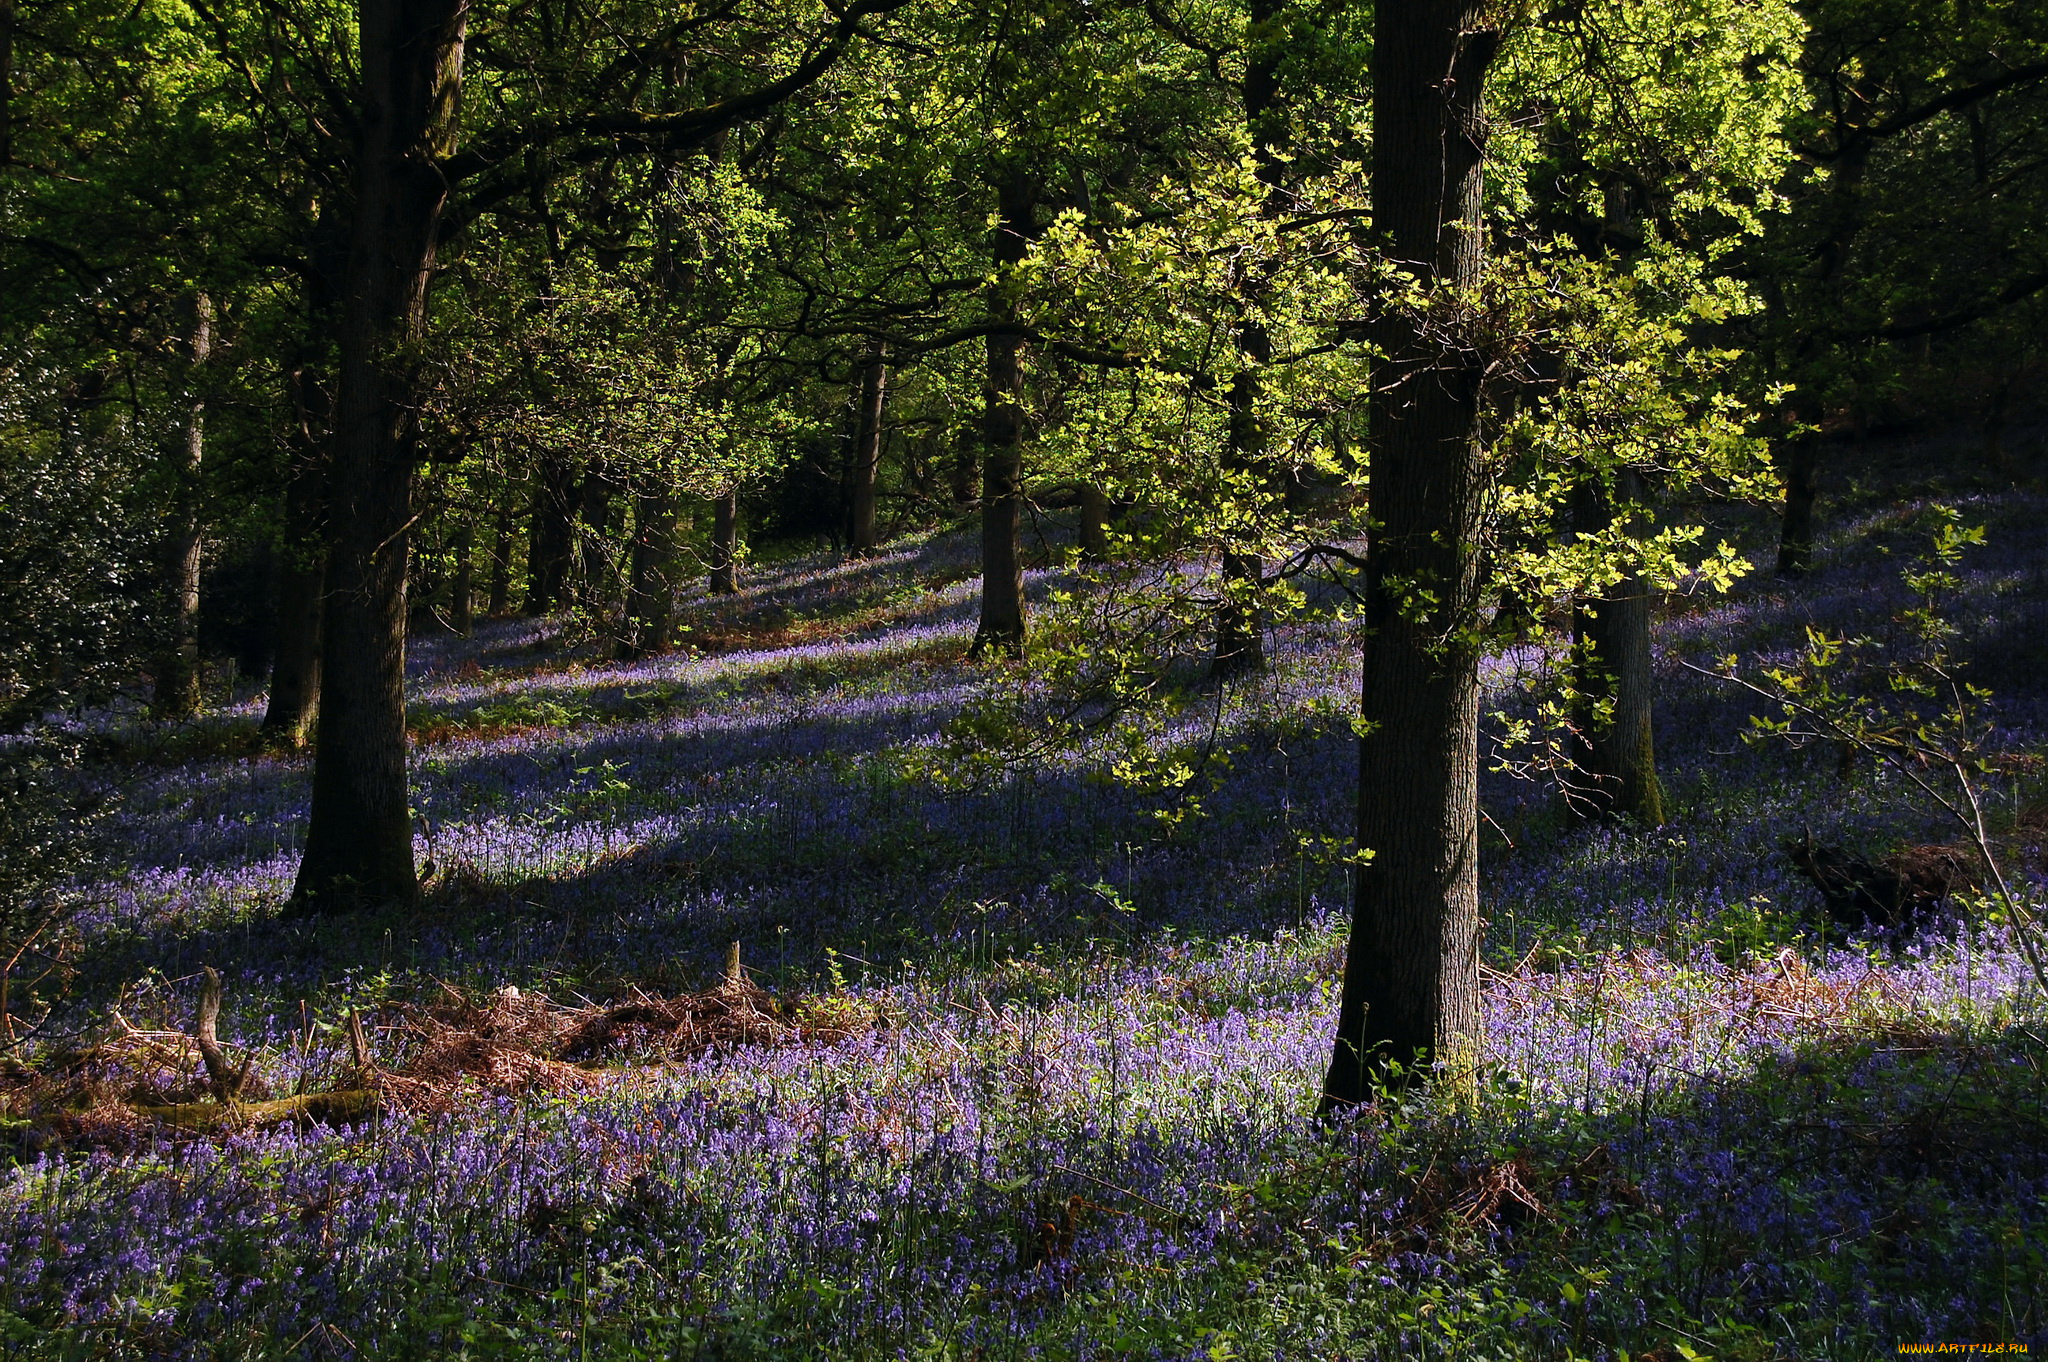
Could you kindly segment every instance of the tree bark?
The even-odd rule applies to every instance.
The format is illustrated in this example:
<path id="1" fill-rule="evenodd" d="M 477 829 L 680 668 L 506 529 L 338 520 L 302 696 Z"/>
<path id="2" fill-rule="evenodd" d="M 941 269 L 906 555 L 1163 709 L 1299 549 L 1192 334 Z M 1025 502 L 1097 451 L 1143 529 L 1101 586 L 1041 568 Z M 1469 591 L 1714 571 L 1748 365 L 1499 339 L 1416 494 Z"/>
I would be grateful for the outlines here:
<path id="1" fill-rule="evenodd" d="M 468 6 L 466 0 L 358 0 L 359 77 L 353 174 L 354 203 L 341 313 L 329 504 L 331 548 L 323 657 L 323 683 L 309 831 L 293 897 L 300 910 L 331 911 L 367 902 L 411 901 L 417 893 L 408 797 L 404 681 L 406 540 L 411 524 L 419 382 L 406 353 L 425 331 L 427 299 L 448 183 L 437 162 L 453 150 Z"/>
<path id="2" fill-rule="evenodd" d="M 511 518 L 509 513 L 501 509 L 495 513 L 485 614 L 487 618 L 498 618 L 509 610 L 511 577 Z"/>
<path id="3" fill-rule="evenodd" d="M 857 429 L 853 454 L 849 542 L 849 556 L 867 556 L 877 549 L 876 516 L 876 496 L 882 441 L 882 428 L 887 376 L 885 351 L 879 347 L 863 361 Z"/>
<path id="4" fill-rule="evenodd" d="M 1483 268 L 1483 86 L 1498 40 L 1478 0 L 1413 0 L 1374 11 L 1372 180 L 1377 226 L 1393 259 L 1430 289 L 1426 314 L 1393 311 L 1376 325 L 1380 353 L 1369 402 L 1371 507 L 1376 524 L 1367 551 L 1358 842 L 1371 859 L 1358 867 L 1335 1045 L 1323 1092 L 1324 1109 L 1366 1100 L 1377 1086 L 1463 1061 L 1479 1027 L 1477 850 L 1478 534 L 1483 491 L 1480 415 L 1483 357 L 1457 336 L 1476 301 Z"/>
<path id="5" fill-rule="evenodd" d="M 1818 485 L 1818 438 L 1816 432 L 1806 431 L 1793 436 L 1787 443 L 1781 469 L 1785 487 L 1776 573 L 1780 578 L 1795 579 L 1803 576 L 1810 570 L 1814 530 L 1814 516 Z"/>
<path id="6" fill-rule="evenodd" d="M 455 568 L 450 587 L 449 615 L 451 627 L 458 636 L 467 637 L 472 633 L 474 618 L 474 595 L 473 564 L 474 530 L 471 522 L 466 518 L 457 530 L 454 546 Z"/>
<path id="7" fill-rule="evenodd" d="M 322 615 L 327 554 L 322 521 L 325 474 L 325 444 L 308 441 L 302 444 L 284 498 L 284 542 L 278 559 L 276 644 L 266 711 L 260 730 L 265 739 L 293 748 L 303 747 L 312 729 L 320 696 Z M 304 413 L 317 398 L 309 392 L 296 402 Z M 303 371 L 295 376 L 295 388 L 311 389 Z M 316 432 L 325 425 L 324 418 L 309 426 L 302 416 L 302 427 Z"/>
<path id="8" fill-rule="evenodd" d="M 1666 817 L 1662 785 L 1657 774 L 1653 720 L 1654 680 L 1651 634 L 1652 596 L 1639 572 L 1631 572 L 1597 598 L 1580 602 L 1574 612 L 1574 634 L 1579 661 L 1577 681 L 1580 783 L 1566 792 L 1567 807 L 1582 817 L 1628 816 L 1652 827 L 1662 825 Z M 1636 522 L 1646 489 L 1639 473 L 1622 470 L 1613 496 L 1600 486 L 1581 487 L 1574 497 L 1574 528 L 1581 534 L 1596 534 L 1612 526 L 1617 515 Z"/>
<path id="9" fill-rule="evenodd" d="M 628 601 L 629 633 L 620 643 L 619 656 L 630 660 L 668 648 L 674 627 L 674 574 L 677 510 L 674 493 L 663 474 L 643 473 L 635 499 L 635 518 Z"/>
<path id="10" fill-rule="evenodd" d="M 588 610 L 599 614 L 615 601 L 611 562 L 607 550 L 612 531 L 612 504 L 616 484 L 601 463 L 593 462 L 582 483 L 578 498 L 580 529 L 578 537 L 579 601 Z"/>
<path id="11" fill-rule="evenodd" d="M 177 720 L 195 716 L 201 705 L 201 673 L 197 631 L 202 553 L 200 476 L 204 444 L 205 401 L 199 391 L 201 370 L 211 357 L 214 314 L 210 297 L 201 290 L 191 295 L 191 323 L 188 335 L 187 405 L 174 459 L 170 525 L 164 548 L 167 614 L 163 646 L 156 660 L 152 708 L 158 718 Z"/>
<path id="12" fill-rule="evenodd" d="M 347 258 L 346 223 L 332 205 L 319 213 L 308 240 L 309 268 L 305 275 L 305 325 L 298 358 L 286 378 L 293 413 L 292 464 L 285 489 L 276 596 L 276 644 L 265 716 L 259 732 L 265 741 L 295 749 L 303 748 L 312 734 L 320 696 L 322 631 L 328 555 L 326 497 L 333 415 L 327 342 L 338 323 L 337 310 Z"/>
<path id="13" fill-rule="evenodd" d="M 1079 486 L 1078 537 L 1082 563 L 1101 566 L 1109 561 L 1108 525 L 1110 512 L 1109 500 L 1099 484 L 1084 480 Z"/>
<path id="14" fill-rule="evenodd" d="M 956 511 L 965 511 L 978 506 L 981 471 L 979 453 L 981 433 L 970 429 L 960 434 L 949 469 L 949 495 Z"/>
<path id="15" fill-rule="evenodd" d="M 712 500 L 714 518 L 710 560 L 709 591 L 715 595 L 728 595 L 736 593 L 739 555 L 737 489 L 733 487 Z"/>
<path id="16" fill-rule="evenodd" d="M 995 330 L 986 339 L 982 505 L 983 585 L 980 620 L 970 652 L 976 658 L 991 650 L 1007 656 L 1021 655 L 1026 638 L 1026 619 L 1019 537 L 1022 511 L 1023 375 L 1021 338 L 1013 332 Z M 1012 170 L 998 184 L 998 221 L 993 235 L 992 254 L 998 272 L 988 294 L 991 319 L 1001 323 L 1015 321 L 1012 272 L 1025 255 L 1035 231 L 1036 187 L 1024 171 Z"/>
<path id="17" fill-rule="evenodd" d="M 530 616 L 544 616 L 556 610 L 564 603 L 574 539 L 574 511 L 577 485 L 573 469 L 560 454 L 542 455 L 531 521 L 528 556 L 528 580 L 523 612 Z"/>
<path id="18" fill-rule="evenodd" d="M 1266 284 L 1263 268 L 1254 264 L 1239 285 L 1240 319 L 1235 331 L 1240 367 L 1232 381 L 1223 468 L 1232 543 L 1223 554 L 1213 676 L 1227 678 L 1264 670 L 1263 560 L 1255 547 L 1269 478 L 1267 429 L 1262 417 L 1263 367 L 1272 361 L 1273 347 L 1265 322 Z M 1278 118 L 1280 60 L 1285 50 L 1276 25 L 1284 0 L 1253 0 L 1248 17 L 1247 58 L 1242 90 L 1247 130 L 1263 192 L 1259 212 L 1269 217 L 1280 209 L 1282 164 L 1277 152 L 1283 129 Z"/>

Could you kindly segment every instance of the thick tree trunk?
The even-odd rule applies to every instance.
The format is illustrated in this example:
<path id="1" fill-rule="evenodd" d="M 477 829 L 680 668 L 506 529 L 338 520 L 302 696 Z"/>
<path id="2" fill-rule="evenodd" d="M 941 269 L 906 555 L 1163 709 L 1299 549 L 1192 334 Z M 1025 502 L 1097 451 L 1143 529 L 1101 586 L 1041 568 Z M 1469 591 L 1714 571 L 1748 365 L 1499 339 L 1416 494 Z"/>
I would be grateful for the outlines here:
<path id="1" fill-rule="evenodd" d="M 366 902 L 410 901 L 417 893 L 408 797 L 404 680 L 406 539 L 412 522 L 416 413 L 423 406 L 407 353 L 425 330 L 426 302 L 448 183 L 436 162 L 453 150 L 467 9 L 466 0 L 359 0 L 360 90 L 356 118 L 353 219 L 342 303 L 329 501 L 331 543 L 320 712 L 309 831 L 293 899 L 302 910 L 330 911 Z"/>
<path id="2" fill-rule="evenodd" d="M 1263 367 L 1272 360 L 1273 348 L 1265 321 L 1267 283 L 1262 268 L 1254 265 L 1238 286 L 1241 315 L 1235 334 L 1241 367 L 1233 379 L 1229 397 L 1229 418 L 1222 470 L 1231 507 L 1230 545 L 1223 554 L 1216 646 L 1211 673 L 1222 679 L 1264 670 L 1263 560 L 1254 546 L 1263 518 L 1270 472 L 1267 466 L 1268 440 L 1262 413 Z M 1267 217 L 1280 210 L 1282 165 L 1277 152 L 1284 129 L 1278 117 L 1280 61 L 1285 50 L 1276 22 L 1283 0 L 1254 0 L 1250 7 L 1243 97 L 1248 135 L 1263 191 L 1260 214 Z"/>
<path id="3" fill-rule="evenodd" d="M 886 354 L 880 347 L 863 361 L 856 436 L 853 453 L 848 551 L 851 556 L 867 556 L 877 549 L 876 496 L 882 444 L 882 428 L 887 377 Z"/>
<path id="4" fill-rule="evenodd" d="M 174 456 L 172 507 L 164 550 L 166 617 L 164 642 L 156 660 L 152 709 L 158 718 L 185 719 L 197 713 L 201 703 L 201 674 L 197 631 L 202 553 L 200 476 L 204 444 L 204 400 L 198 391 L 200 370 L 212 355 L 213 307 L 207 294 L 197 291 L 191 299 L 187 409 Z"/>
<path id="5" fill-rule="evenodd" d="M 674 629 L 674 566 L 676 555 L 676 525 L 678 513 L 674 493 L 664 477 L 658 474 L 643 474 L 635 499 L 635 519 L 627 610 L 630 632 L 620 643 L 619 654 L 622 658 L 641 657 L 667 649 Z"/>
<path id="6" fill-rule="evenodd" d="M 716 595 L 728 595 L 736 593 L 739 554 L 737 489 L 733 488 L 713 499 L 713 528 L 710 557 L 709 591 Z"/>
<path id="7" fill-rule="evenodd" d="M 1375 10 L 1372 177 L 1377 226 L 1393 258 L 1430 287 L 1429 313 L 1393 312 L 1376 327 L 1382 356 L 1372 377 L 1370 495 L 1376 527 L 1368 553 L 1357 840 L 1371 859 L 1358 868 L 1334 1053 L 1324 1088 L 1324 1108 L 1365 1100 L 1379 1083 L 1396 1081 L 1430 1066 L 1463 1063 L 1479 1027 L 1477 849 L 1478 533 L 1483 492 L 1480 426 L 1482 359 L 1455 335 L 1476 299 L 1483 267 L 1483 87 L 1498 40 L 1477 0 L 1413 0 Z"/>
<path id="8" fill-rule="evenodd" d="M 983 569 L 981 615 L 970 653 L 977 657 L 990 650 L 1009 656 L 1021 655 L 1027 633 L 1019 536 L 1022 516 L 1023 374 L 1020 336 L 1001 330 L 987 336 L 984 400 L 982 516 Z M 992 319 L 1001 324 L 1016 319 L 1011 272 L 1024 257 L 1035 232 L 1036 188 L 1023 171 L 1012 171 L 998 185 L 998 221 L 993 236 L 992 254 L 999 273 L 988 294 Z"/>
<path id="9" fill-rule="evenodd" d="M 1657 773 L 1653 721 L 1654 679 L 1651 637 L 1652 595 L 1639 573 L 1630 573 L 1596 599 L 1579 603 L 1574 613 L 1574 632 L 1579 660 L 1577 684 L 1580 700 L 1575 720 L 1580 736 L 1577 758 L 1580 778 L 1567 793 L 1567 807 L 1582 817 L 1626 816 L 1653 827 L 1665 822 L 1663 790 Z M 1610 527 L 1618 514 L 1635 521 L 1646 491 L 1640 475 L 1625 469 L 1618 477 L 1614 497 L 1596 485 L 1580 488 L 1573 503 L 1574 527 L 1581 534 L 1596 534 Z"/>
<path id="10" fill-rule="evenodd" d="M 1814 516 L 1818 485 L 1818 438 L 1809 430 L 1794 436 L 1787 443 L 1781 469 L 1785 487 L 1776 573 L 1781 578 L 1793 579 L 1804 576 L 1810 569 L 1814 534 Z"/>
<path id="11" fill-rule="evenodd" d="M 503 509 L 495 512 L 485 613 L 487 618 L 498 618 L 509 610 L 511 579 L 511 515 Z"/>

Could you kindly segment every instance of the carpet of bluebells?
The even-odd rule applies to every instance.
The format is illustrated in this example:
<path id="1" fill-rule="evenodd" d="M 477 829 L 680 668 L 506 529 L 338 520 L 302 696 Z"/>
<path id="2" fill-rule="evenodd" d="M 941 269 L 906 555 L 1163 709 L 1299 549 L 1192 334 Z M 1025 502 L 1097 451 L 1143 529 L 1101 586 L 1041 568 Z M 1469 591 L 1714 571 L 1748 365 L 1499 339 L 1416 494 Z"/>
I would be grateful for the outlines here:
<path id="1" fill-rule="evenodd" d="M 950 723 L 990 680 L 965 660 L 975 604 L 968 543 L 939 536 L 855 564 L 815 557 L 760 568 L 739 599 L 689 604 L 695 647 L 623 664 L 531 620 L 415 644 L 411 699 L 423 906 L 401 916 L 279 921 L 309 798 L 306 760 L 248 752 L 254 698 L 171 734 L 116 720 L 98 775 L 120 789 L 109 837 L 121 860 L 92 893 L 75 979 L 50 1033 L 85 1037 L 117 1003 L 130 1017 L 188 1018 L 202 964 L 227 978 L 221 1037 L 281 1090 L 322 1085 L 341 1065 L 348 1008 L 443 988 L 537 990 L 560 1000 L 708 986 L 735 940 L 758 981 L 806 1007 L 881 1019 L 847 1039 L 618 1066 L 577 1095 L 476 1096 L 445 1115 L 84 1151 L 19 1139 L 0 1185 L 0 1357 L 1866 1358 L 1919 1341 L 2048 1342 L 2048 1011 L 2005 924 L 1961 901 L 1940 928 L 1900 942 L 1832 939 L 1779 842 L 1802 834 L 1868 854 L 1954 836 L 1877 770 L 1742 740 L 1751 702 L 1679 664 L 1787 654 L 1805 624 L 1870 630 L 1902 605 L 1897 568 L 1925 503 L 1894 498 L 1859 506 L 1806 584 L 1749 579 L 1731 597 L 1685 601 L 1660 628 L 1660 746 L 1675 818 L 1661 830 L 1573 826 L 1537 785 L 1488 775 L 1486 1020 L 1481 1081 L 1318 1123 L 1312 1097 L 1328 1052 L 1346 887 L 1356 643 L 1334 622 L 1282 630 L 1270 679 L 1200 695 L 1157 741 L 1209 743 L 1211 767 L 1180 790 L 1122 784 L 1083 758 L 937 781 Z M 1966 562 L 1956 618 L 2007 750 L 2038 749 L 2048 703 L 2048 502 L 2009 493 L 1960 501 L 1990 540 Z M 2031 796 L 2022 780 L 1991 791 L 2009 815 Z M 1515 669 L 1492 668 L 1494 698 L 1512 703 Z"/>

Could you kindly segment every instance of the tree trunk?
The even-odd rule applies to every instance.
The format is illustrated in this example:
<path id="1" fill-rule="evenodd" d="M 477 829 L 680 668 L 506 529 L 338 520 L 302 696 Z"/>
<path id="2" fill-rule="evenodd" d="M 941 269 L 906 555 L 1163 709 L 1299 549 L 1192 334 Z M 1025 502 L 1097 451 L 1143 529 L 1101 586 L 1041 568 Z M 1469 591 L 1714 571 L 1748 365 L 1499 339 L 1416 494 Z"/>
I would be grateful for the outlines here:
<path id="1" fill-rule="evenodd" d="M 260 730 L 265 739 L 293 748 L 303 748 L 312 728 L 320 696 L 322 615 L 327 553 L 321 516 L 326 466 L 323 445 L 303 446 L 285 493 L 283 538 L 277 583 L 277 635 L 266 712 Z"/>
<path id="2" fill-rule="evenodd" d="M 329 360 L 327 343 L 337 324 L 337 309 L 347 258 L 346 225 L 332 205 L 318 215 L 308 241 L 309 268 L 305 278 L 305 325 L 298 359 L 286 378 L 294 419 L 292 464 L 284 495 L 281 548 L 276 589 L 276 650 L 272 664 L 268 701 L 260 732 L 265 741 L 295 749 L 304 748 L 313 730 L 320 696 L 322 627 L 328 555 L 326 497 L 332 423 L 332 392 L 323 371 Z"/>
<path id="3" fill-rule="evenodd" d="M 531 524 L 528 557 L 528 580 L 524 613 L 532 617 L 550 614 L 564 603 L 573 546 L 576 485 L 574 470 L 562 456 L 551 454 L 542 456 Z"/>
<path id="4" fill-rule="evenodd" d="M 474 619 L 473 602 L 473 560 L 474 532 L 472 524 L 466 517 L 458 529 L 454 545 L 455 568 L 450 588 L 450 625 L 457 635 L 467 637 L 472 633 Z"/>
<path id="5" fill-rule="evenodd" d="M 1108 498 L 1098 483 L 1084 480 L 1079 486 L 1078 537 L 1083 564 L 1100 565 L 1109 562 L 1108 524 L 1110 511 Z"/>
<path id="6" fill-rule="evenodd" d="M 578 499 L 581 528 L 578 541 L 579 599 L 584 608 L 594 613 L 602 613 L 613 601 L 611 562 L 607 551 L 612 529 L 611 522 L 614 482 L 602 465 L 593 462 L 582 483 Z"/>
<path id="7" fill-rule="evenodd" d="M 431 632 L 438 624 L 435 613 L 435 603 L 441 587 L 441 561 L 438 546 L 409 536 L 412 546 L 406 592 L 409 611 L 408 632 Z"/>
<path id="8" fill-rule="evenodd" d="M 152 710 L 160 719 L 185 719 L 197 714 L 201 703 L 201 674 L 197 631 L 202 548 L 200 475 L 204 443 L 204 400 L 198 391 L 200 370 L 211 357 L 213 310 L 209 295 L 197 291 L 191 298 L 187 408 L 174 459 L 170 525 L 164 549 L 167 609 L 165 636 L 155 666 Z"/>
<path id="9" fill-rule="evenodd" d="M 981 432 L 963 429 L 958 440 L 949 470 L 949 492 L 953 506 L 959 512 L 977 507 L 981 472 L 979 454 Z"/>
<path id="10" fill-rule="evenodd" d="M 709 591 L 716 595 L 729 595 L 737 592 L 737 576 L 739 555 L 737 489 L 732 488 L 713 499 L 714 518 L 710 560 Z"/>
<path id="11" fill-rule="evenodd" d="M 1255 264 L 1238 284 L 1240 319 L 1235 332 L 1240 366 L 1230 388 L 1227 439 L 1222 465 L 1227 503 L 1227 532 L 1234 541 L 1223 553 L 1213 675 L 1226 678 L 1264 670 L 1263 560 L 1256 548 L 1269 478 L 1267 432 L 1260 409 L 1263 392 L 1263 366 L 1272 360 L 1273 346 L 1265 323 L 1266 285 L 1263 268 Z M 1276 23 L 1283 0 L 1254 0 L 1250 7 L 1243 97 L 1247 128 L 1263 193 L 1259 213 L 1268 217 L 1280 210 L 1282 163 L 1277 153 L 1284 130 L 1278 117 L 1280 60 L 1286 49 Z"/>
<path id="12" fill-rule="evenodd" d="M 425 331 L 427 295 L 448 183 L 437 162 L 453 149 L 467 9 L 466 0 L 358 0 L 360 94 L 355 112 L 354 202 L 341 317 L 329 501 L 331 547 L 320 710 L 310 826 L 293 898 L 302 910 L 331 911 L 364 902 L 411 901 L 417 894 L 408 795 L 404 682 L 406 540 L 412 521 L 416 413 L 424 406 L 408 354 Z"/>
<path id="13" fill-rule="evenodd" d="M 487 618 L 497 618 L 508 612 L 510 601 L 511 565 L 511 518 L 509 513 L 501 509 L 495 513 L 485 614 Z"/>
<path id="14" fill-rule="evenodd" d="M 1580 736 L 1577 760 L 1583 781 L 1567 792 L 1567 806 L 1582 817 L 1628 816 L 1654 828 L 1666 820 L 1663 791 L 1656 767 L 1653 720 L 1654 680 L 1651 637 L 1652 597 L 1640 574 L 1633 571 L 1596 599 L 1580 602 L 1574 613 L 1574 634 L 1579 660 L 1577 684 L 1580 700 L 1575 720 Z M 1583 536 L 1609 529 L 1618 513 L 1635 522 L 1646 491 L 1640 473 L 1621 471 L 1613 497 L 1597 485 L 1579 488 L 1573 504 L 1574 528 Z"/>
<path id="15" fill-rule="evenodd" d="M 2002 476 L 2016 480 L 2020 477 L 2020 468 L 2006 444 L 2005 437 L 2008 428 L 2012 392 L 2027 376 L 2027 367 L 2023 361 L 2018 371 L 1996 381 L 1989 396 L 1984 424 L 1986 452 L 1992 467 Z"/>
<path id="16" fill-rule="evenodd" d="M 1379 352 L 1370 395 L 1370 499 L 1376 527 L 1367 552 L 1358 841 L 1371 860 L 1358 868 L 1334 1054 L 1324 1087 L 1324 1108 L 1364 1101 L 1379 1083 L 1405 1080 L 1433 1064 L 1456 1065 L 1465 1058 L 1479 1027 L 1477 850 L 1478 534 L 1483 494 L 1480 406 L 1483 358 L 1456 335 L 1477 298 L 1483 267 L 1483 86 L 1498 40 L 1477 0 L 1411 0 L 1374 11 L 1372 179 L 1378 229 L 1393 258 L 1431 290 L 1426 314 L 1395 310 L 1376 325 Z"/>
<path id="17" fill-rule="evenodd" d="M 1818 484 L 1818 439 L 1815 432 L 1805 431 L 1792 437 L 1787 443 L 1782 469 L 1785 488 L 1776 574 L 1781 578 L 1794 579 L 1804 576 L 1810 569 L 1814 531 L 1814 515 Z"/>
<path id="18" fill-rule="evenodd" d="M 867 556 L 877 549 L 876 516 L 876 493 L 882 443 L 882 425 L 887 375 L 885 351 L 879 347 L 863 362 L 857 429 L 853 454 L 849 541 L 848 551 L 851 556 Z"/>
<path id="19" fill-rule="evenodd" d="M 986 338 L 986 361 L 982 506 L 983 584 L 980 620 L 970 655 L 977 657 L 990 650 L 1009 656 L 1021 655 L 1027 633 L 1019 540 L 1022 508 L 1023 377 L 1021 338 L 1013 332 L 995 331 Z M 1003 323 L 1015 321 L 1012 272 L 1026 254 L 1035 229 L 1035 187 L 1023 171 L 1012 171 L 998 185 L 998 222 L 993 235 L 993 257 L 998 272 L 988 294 L 992 320 Z"/>
<path id="20" fill-rule="evenodd" d="M 1237 519 L 1240 508 L 1247 523 L 1237 533 L 1254 534 L 1259 514 L 1256 504 L 1266 445 L 1257 408 L 1262 383 L 1255 365 L 1271 359 L 1271 347 L 1264 326 L 1249 321 L 1239 327 L 1239 344 L 1248 364 L 1232 381 L 1228 442 L 1223 463 L 1230 519 Z M 1265 669 L 1263 644 L 1264 620 L 1259 598 L 1263 590 L 1263 561 L 1259 553 L 1235 546 L 1223 553 L 1215 651 L 1211 673 L 1222 680 Z"/>
<path id="21" fill-rule="evenodd" d="M 631 659 L 667 649 L 674 629 L 674 573 L 677 509 L 673 490 L 661 473 L 642 474 L 636 497 L 628 602 L 629 635 L 620 642 L 619 657 Z"/>

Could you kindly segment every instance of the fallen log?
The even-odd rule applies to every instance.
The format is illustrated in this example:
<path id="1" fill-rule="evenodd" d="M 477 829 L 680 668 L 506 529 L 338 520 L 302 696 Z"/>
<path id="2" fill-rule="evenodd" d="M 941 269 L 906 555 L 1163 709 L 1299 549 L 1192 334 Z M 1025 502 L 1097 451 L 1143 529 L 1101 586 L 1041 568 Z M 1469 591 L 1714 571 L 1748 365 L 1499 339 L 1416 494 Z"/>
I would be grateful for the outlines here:
<path id="1" fill-rule="evenodd" d="M 304 1094 L 280 1099 L 248 1103 L 200 1102 L 158 1106 L 138 1105 L 133 1108 L 140 1115 L 183 1129 L 201 1132 L 229 1129 L 259 1128 L 293 1121 L 316 1122 L 333 1125 L 374 1116 L 380 1100 L 374 1090 L 357 1089 Z"/>

